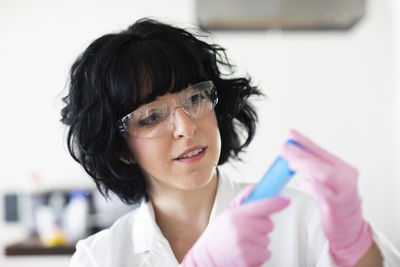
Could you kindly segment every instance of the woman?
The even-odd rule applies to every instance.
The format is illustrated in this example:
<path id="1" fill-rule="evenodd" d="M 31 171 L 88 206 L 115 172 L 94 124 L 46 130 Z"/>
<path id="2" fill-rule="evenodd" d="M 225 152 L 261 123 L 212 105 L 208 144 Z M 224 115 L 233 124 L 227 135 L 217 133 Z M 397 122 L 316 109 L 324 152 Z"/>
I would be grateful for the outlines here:
<path id="1" fill-rule="evenodd" d="M 399 259 L 397 252 L 362 218 L 361 205 L 357 190 L 357 173 L 355 169 L 317 146 L 296 131 L 290 132 L 290 138 L 302 145 L 303 150 L 289 145 L 282 147 L 281 156 L 287 159 L 292 170 L 311 174 L 306 187 L 316 196 L 320 209 L 319 213 L 314 199 L 307 194 L 289 189 L 284 192 L 283 196 L 241 205 L 253 186 L 246 187 L 231 180 L 216 168 L 232 158 L 236 159 L 254 136 L 257 116 L 247 98 L 260 95 L 260 91 L 245 77 L 231 78 L 232 67 L 220 46 L 201 41 L 188 31 L 147 19 L 138 21 L 123 32 L 103 36 L 93 42 L 74 63 L 71 70 L 69 93 L 64 99 L 66 105 L 62 111 L 62 122 L 69 126 L 68 145 L 71 154 L 94 180 L 99 190 L 105 194 L 110 190 L 117 194 L 125 203 L 140 204 L 134 210 L 116 221 L 112 227 L 79 242 L 70 266 L 198 266 L 275 266 L 354 266 L 382 266 L 382 254 L 387 266 L 395 266 Z M 274 227 L 270 216 L 274 215 Z"/>

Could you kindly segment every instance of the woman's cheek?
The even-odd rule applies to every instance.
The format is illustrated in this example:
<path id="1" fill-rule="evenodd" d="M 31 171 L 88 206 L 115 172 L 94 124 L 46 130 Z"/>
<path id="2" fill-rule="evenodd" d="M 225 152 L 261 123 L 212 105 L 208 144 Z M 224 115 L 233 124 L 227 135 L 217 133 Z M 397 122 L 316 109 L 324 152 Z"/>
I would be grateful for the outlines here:
<path id="1" fill-rule="evenodd" d="M 143 159 L 144 153 L 146 150 L 146 146 L 147 148 L 148 144 L 144 139 L 132 138 L 131 138 L 128 143 L 128 145 L 132 154 L 139 163 L 139 164 L 141 163 Z"/>
<path id="2" fill-rule="evenodd" d="M 151 139 L 135 138 L 130 141 L 130 145 L 129 146 L 131 150 L 131 151 L 134 156 L 142 166 L 148 164 L 150 160 L 154 162 L 158 156 L 161 156 L 165 154 L 163 152 L 166 142 L 157 142 L 157 140 Z"/>

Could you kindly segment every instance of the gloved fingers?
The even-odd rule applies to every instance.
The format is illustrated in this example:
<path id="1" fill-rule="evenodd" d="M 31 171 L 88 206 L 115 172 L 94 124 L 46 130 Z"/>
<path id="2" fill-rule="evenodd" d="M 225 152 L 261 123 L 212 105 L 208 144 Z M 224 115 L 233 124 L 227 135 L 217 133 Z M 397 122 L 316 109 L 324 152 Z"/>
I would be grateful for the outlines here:
<path id="1" fill-rule="evenodd" d="M 300 186 L 306 191 L 313 195 L 320 201 L 329 202 L 333 202 L 331 201 L 335 200 L 336 195 L 335 193 L 330 187 L 316 179 L 309 179 L 305 178 L 300 181 Z"/>
<path id="2" fill-rule="evenodd" d="M 358 175 L 357 169 L 352 166 L 348 163 L 344 161 L 340 158 L 330 153 L 322 148 L 318 146 L 295 130 L 291 130 L 289 134 L 292 139 L 300 144 L 303 148 L 303 149 L 293 145 L 291 145 L 311 154 L 323 161 L 330 165 L 332 169 L 335 173 L 334 180 L 328 181 L 330 186 L 332 186 L 334 190 L 344 190 L 349 191 L 353 190 L 356 186 Z M 322 179 L 322 176 L 316 178 Z"/>
<path id="3" fill-rule="evenodd" d="M 269 259 L 271 255 L 271 251 L 268 250 L 266 246 L 261 246 L 255 245 L 257 246 L 252 246 L 246 247 L 246 249 L 242 252 L 244 253 L 246 258 L 250 259 L 249 261 L 249 265 L 247 266 L 260 266 L 264 263 Z"/>
<path id="4" fill-rule="evenodd" d="M 289 205 L 290 201 L 289 199 L 282 197 L 274 197 L 272 198 L 259 200 L 241 205 L 235 208 L 235 212 L 239 216 L 246 216 L 249 218 L 253 217 L 254 218 L 268 218 L 270 215 L 283 209 Z"/>
<path id="5" fill-rule="evenodd" d="M 259 219 L 249 218 L 247 222 L 246 223 L 246 227 L 248 227 L 249 234 L 250 233 L 256 235 L 254 236 L 258 236 L 262 237 L 265 236 L 270 232 L 273 230 L 273 223 L 271 219 L 269 218 L 263 219 L 265 218 Z"/>
<path id="6" fill-rule="evenodd" d="M 259 265 L 259 266 L 266 261 L 269 260 L 270 256 L 271 258 L 271 251 L 267 249 L 265 252 L 264 257 L 265 258 L 266 258 L 263 263 L 262 261 Z"/>
<path id="7" fill-rule="evenodd" d="M 240 205 L 247 197 L 252 191 L 254 189 L 255 185 L 256 184 L 254 184 L 246 186 L 240 193 L 239 191 L 239 193 L 230 204 L 230 207 L 235 207 Z"/>
<path id="8" fill-rule="evenodd" d="M 332 190 L 337 190 L 333 186 L 337 182 L 332 180 L 334 176 L 334 168 L 331 164 L 316 156 L 294 145 L 286 144 L 281 148 L 280 155 L 288 161 L 289 167 L 292 170 L 296 172 L 302 172 L 309 175 L 315 179 L 315 178 L 322 182 L 327 184 L 328 186 L 332 186 Z"/>
<path id="9" fill-rule="evenodd" d="M 249 243 L 255 246 L 256 246 L 260 247 L 264 249 L 267 248 L 270 242 L 270 236 L 269 238 L 268 234 L 261 234 L 263 235 L 259 235 L 258 238 L 254 238 L 250 240 L 249 239 Z"/>
<path id="10" fill-rule="evenodd" d="M 295 141 L 302 146 L 309 152 L 314 154 L 318 157 L 320 157 L 325 160 L 329 162 L 333 162 L 337 160 L 337 157 L 321 147 L 316 144 L 296 130 L 292 129 L 289 132 L 289 138 Z"/>

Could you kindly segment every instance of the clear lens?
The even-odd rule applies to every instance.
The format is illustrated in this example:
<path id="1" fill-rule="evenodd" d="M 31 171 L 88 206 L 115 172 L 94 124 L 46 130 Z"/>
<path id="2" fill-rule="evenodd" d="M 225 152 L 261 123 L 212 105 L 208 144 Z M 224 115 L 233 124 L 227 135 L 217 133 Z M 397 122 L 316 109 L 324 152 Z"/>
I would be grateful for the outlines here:
<path id="1" fill-rule="evenodd" d="M 151 103 L 144 106 L 123 117 L 120 121 L 120 131 L 125 136 L 127 134 L 138 137 L 148 138 L 158 136 L 164 134 L 169 131 L 169 126 L 168 119 L 176 107 L 181 107 L 191 118 L 200 118 L 208 114 L 215 106 L 218 100 L 215 86 L 212 81 L 205 81 L 186 88 L 170 101 Z"/>

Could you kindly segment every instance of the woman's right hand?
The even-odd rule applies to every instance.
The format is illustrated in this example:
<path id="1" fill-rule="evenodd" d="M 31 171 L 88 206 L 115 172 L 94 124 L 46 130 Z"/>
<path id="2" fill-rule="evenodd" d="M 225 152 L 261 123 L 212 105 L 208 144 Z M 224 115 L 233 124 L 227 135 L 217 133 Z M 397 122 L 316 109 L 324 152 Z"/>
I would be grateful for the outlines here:
<path id="1" fill-rule="evenodd" d="M 220 267 L 227 266 L 259 266 L 270 258 L 271 252 L 267 249 L 270 241 L 268 235 L 273 230 L 273 224 L 270 218 L 270 215 L 283 209 L 291 202 L 287 198 L 277 197 L 256 201 L 242 205 L 240 204 L 247 196 L 251 191 L 254 186 L 248 186 L 234 199 L 229 208 L 220 214 L 206 229 L 194 245 L 185 256 L 180 266 L 216 266 Z"/>

